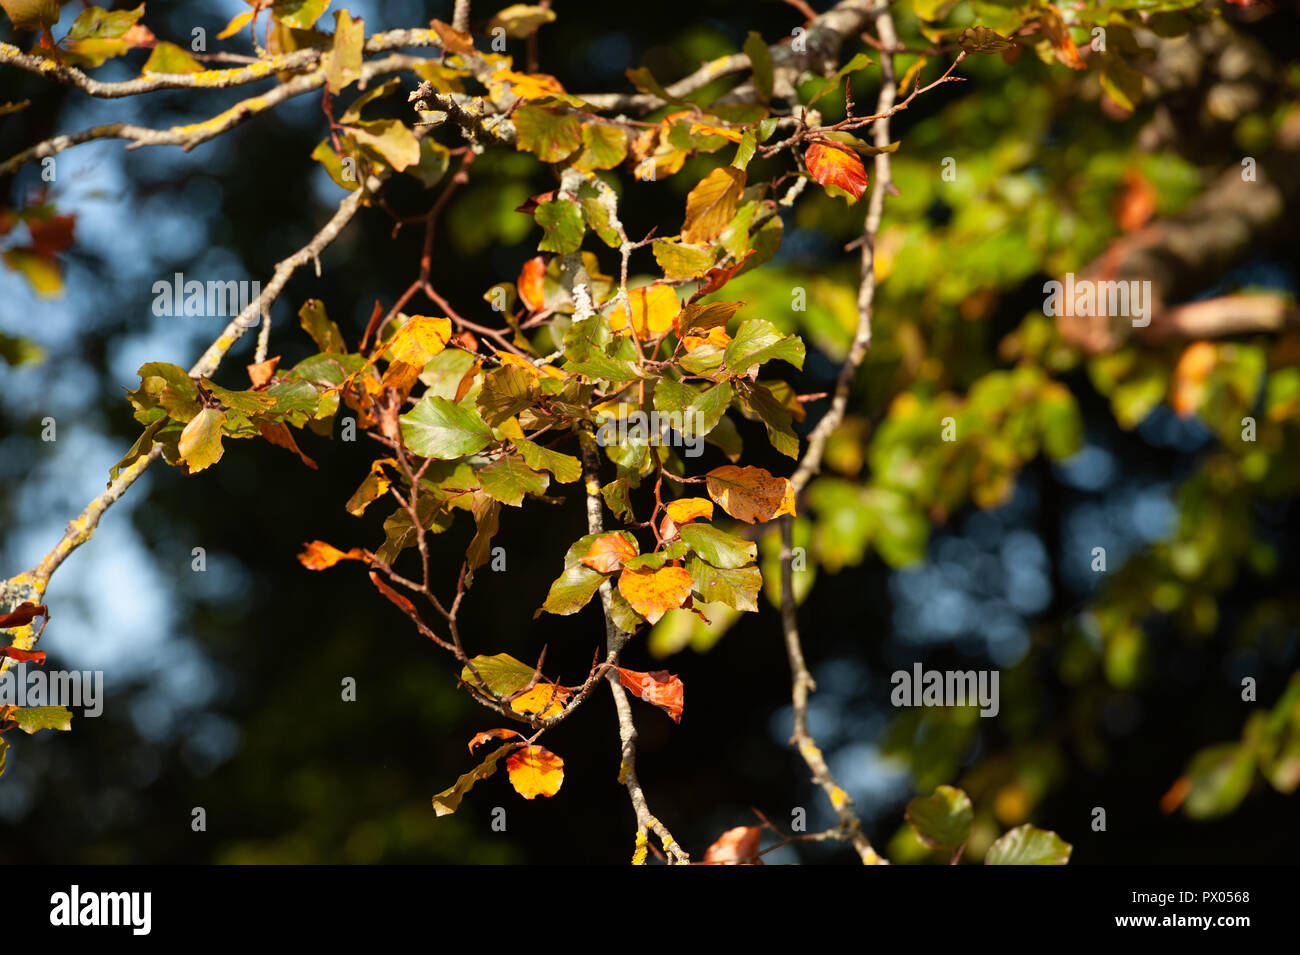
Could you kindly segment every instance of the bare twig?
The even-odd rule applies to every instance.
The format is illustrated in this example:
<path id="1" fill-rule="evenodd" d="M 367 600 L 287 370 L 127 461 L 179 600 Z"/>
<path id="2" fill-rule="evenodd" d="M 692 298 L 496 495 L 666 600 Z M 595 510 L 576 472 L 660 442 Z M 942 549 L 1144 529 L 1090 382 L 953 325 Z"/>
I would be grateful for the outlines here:
<path id="1" fill-rule="evenodd" d="M 840 821 L 838 838 L 851 843 L 864 864 L 879 864 L 883 861 L 862 831 L 850 797 L 835 781 L 821 752 L 807 728 L 807 700 L 816 687 L 804 659 L 797 622 L 793 580 L 792 520 L 788 515 L 781 520 L 781 612 L 785 642 L 792 673 L 794 725 L 791 741 L 812 773 L 814 782 L 824 790 Z M 839 374 L 831 407 L 813 430 L 797 470 L 791 480 L 797 494 L 814 474 L 818 472 L 828 437 L 842 421 L 854 379 L 871 341 L 871 326 L 875 292 L 874 247 L 883 212 L 884 198 L 892 186 L 890 153 L 877 153 L 874 163 L 875 180 L 870 197 L 861 240 L 861 258 L 857 326 L 854 339 Z M 882 75 L 873 134 L 875 146 L 889 145 L 889 117 L 893 113 L 896 83 L 892 53 L 885 53 L 881 62 Z M 885 10 L 875 18 L 882 45 L 888 50 L 898 43 L 891 15 Z"/>

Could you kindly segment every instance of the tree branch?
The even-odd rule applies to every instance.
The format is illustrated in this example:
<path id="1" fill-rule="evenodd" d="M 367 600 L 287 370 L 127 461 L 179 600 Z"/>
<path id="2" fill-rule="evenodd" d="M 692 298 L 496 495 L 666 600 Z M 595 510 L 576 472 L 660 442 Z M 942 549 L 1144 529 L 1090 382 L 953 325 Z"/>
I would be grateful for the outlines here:
<path id="1" fill-rule="evenodd" d="M 798 750 L 818 786 L 826 793 L 839 819 L 839 838 L 852 844 L 864 864 L 884 863 L 863 832 L 849 795 L 837 784 L 807 727 L 807 700 L 816 687 L 803 655 L 798 627 L 793 581 L 792 519 L 787 515 L 781 519 L 781 612 L 786 649 L 792 671 L 794 726 L 791 742 Z M 874 247 L 882 216 L 885 197 L 892 187 L 890 154 L 884 151 L 874 157 L 875 177 L 862 233 L 858 317 L 854 339 L 839 374 L 831 407 L 813 430 L 803 456 L 792 480 L 797 495 L 819 469 L 828 437 L 842 422 L 853 381 L 871 342 L 871 326 L 875 292 Z M 894 105 L 896 82 L 892 52 L 881 55 L 881 82 L 873 131 L 874 145 L 889 145 L 889 119 Z M 887 9 L 876 15 L 876 26 L 882 46 L 888 50 L 898 43 L 892 16 Z"/>

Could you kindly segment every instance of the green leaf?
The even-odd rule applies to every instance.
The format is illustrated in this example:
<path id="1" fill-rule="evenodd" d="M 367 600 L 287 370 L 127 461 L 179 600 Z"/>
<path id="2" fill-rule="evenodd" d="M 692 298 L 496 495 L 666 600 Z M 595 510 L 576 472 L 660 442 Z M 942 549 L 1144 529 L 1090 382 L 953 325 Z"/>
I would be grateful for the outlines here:
<path id="1" fill-rule="evenodd" d="M 517 365 L 505 365 L 490 372 L 485 376 L 482 388 L 477 398 L 476 403 L 485 422 L 493 428 L 535 403 L 536 377 L 526 369 Z"/>
<path id="2" fill-rule="evenodd" d="M 757 557 L 757 543 L 733 536 L 710 524 L 693 522 L 681 527 L 679 531 L 682 540 L 695 552 L 716 568 L 725 569 L 737 569 L 753 563 Z"/>
<path id="3" fill-rule="evenodd" d="M 766 385 L 741 379 L 737 383 L 737 392 L 744 406 L 758 416 L 767 428 L 768 437 L 774 448 L 783 454 L 797 459 L 799 450 L 799 440 L 792 427 L 791 413 L 784 403 L 775 397 Z"/>
<path id="4" fill-rule="evenodd" d="M 479 471 L 479 478 L 483 491 L 505 504 L 512 506 L 520 506 L 525 494 L 542 495 L 549 484 L 549 478 L 543 473 L 533 470 L 526 465 L 522 457 L 507 455 Z"/>
<path id="5" fill-rule="evenodd" d="M 377 157 L 398 173 L 418 164 L 422 158 L 420 145 L 412 130 L 396 119 L 380 119 L 365 121 L 359 120 L 345 127 L 364 151 Z"/>
<path id="6" fill-rule="evenodd" d="M 774 74 L 772 60 L 767 45 L 759 33 L 750 30 L 742 50 L 750 58 L 754 86 L 764 100 L 768 101 L 772 98 Z"/>
<path id="7" fill-rule="evenodd" d="M 532 680 L 536 668 L 504 652 L 491 655 L 478 655 L 472 658 L 473 671 L 468 665 L 462 668 L 460 681 L 487 691 L 498 698 L 505 699 L 525 689 Z M 480 678 L 475 679 L 475 670 Z"/>
<path id="8" fill-rule="evenodd" d="M 323 14 L 329 5 L 329 0 L 277 0 L 272 6 L 272 14 L 275 19 L 289 27 L 300 30 L 309 30 Z"/>
<path id="9" fill-rule="evenodd" d="M 186 73 L 201 72 L 204 68 L 189 52 L 172 43 L 163 41 L 156 45 L 142 69 L 142 73 L 182 74 Z"/>
<path id="10" fill-rule="evenodd" d="M 561 199 L 540 203 L 535 214 L 535 220 L 543 229 L 545 233 L 543 240 L 538 245 L 539 250 L 565 254 L 576 252 L 580 248 L 585 232 L 585 226 L 581 209 L 578 204 L 570 200 Z"/>
<path id="11" fill-rule="evenodd" d="M 970 833 L 973 817 L 973 809 L 968 796 L 960 789 L 945 785 L 939 785 L 931 796 L 914 798 L 908 805 L 905 816 L 921 842 L 931 848 L 942 848 L 953 852 L 965 845 Z"/>
<path id="12" fill-rule="evenodd" d="M 570 113 L 559 113 L 550 109 L 531 105 L 522 105 L 511 116 L 516 128 L 516 150 L 531 152 L 544 162 L 553 163 L 563 160 L 583 144 L 582 125 L 578 117 Z"/>
<path id="13" fill-rule="evenodd" d="M 541 446 L 522 436 L 513 440 L 528 466 L 537 469 L 549 470 L 559 484 L 576 482 L 581 476 L 581 463 L 576 457 Z"/>
<path id="14" fill-rule="evenodd" d="M 9 718 L 15 721 L 18 727 L 28 734 L 33 734 L 41 730 L 48 729 L 64 731 L 71 731 L 72 712 L 61 706 L 41 706 L 18 709 L 12 712 Z"/>
<path id="15" fill-rule="evenodd" d="M 433 807 L 438 817 L 456 812 L 464 795 L 479 781 L 493 775 L 501 758 L 514 750 L 521 744 L 505 744 L 495 750 L 476 768 L 461 776 L 453 786 L 434 796 L 432 800 Z"/>
<path id="16" fill-rule="evenodd" d="M 1249 748 L 1242 744 L 1235 743 L 1213 746 L 1199 752 L 1192 760 L 1185 774 L 1190 786 L 1183 808 L 1187 816 L 1196 819 L 1209 819 L 1225 815 L 1233 811 L 1248 794 L 1254 779 L 1255 759 Z"/>
<path id="17" fill-rule="evenodd" d="M 692 555 L 687 561 L 686 566 L 694 581 L 694 587 L 706 603 L 722 603 L 739 611 L 758 612 L 757 596 L 763 584 L 762 575 L 758 567 L 753 565 L 731 569 L 720 569 L 708 563 L 698 556 Z"/>
<path id="18" fill-rule="evenodd" d="M 405 172 L 418 180 L 427 188 L 431 188 L 443 179 L 449 166 L 450 156 L 449 150 L 430 136 L 419 141 L 419 160 L 415 165 L 407 167 Z"/>
<path id="19" fill-rule="evenodd" d="M 339 326 L 329 319 L 323 303 L 316 299 L 308 299 L 299 310 L 300 323 L 323 353 L 333 352 L 342 353 L 347 351 Z M 342 383 L 343 375 L 337 383 Z"/>
<path id="20" fill-rule="evenodd" d="M 582 126 L 582 142 L 584 151 L 575 164 L 579 169 L 585 171 L 613 169 L 623 162 L 627 155 L 628 141 L 628 134 L 623 128 L 602 123 L 590 122 Z"/>
<path id="21" fill-rule="evenodd" d="M 750 319 L 743 322 L 725 350 L 725 359 L 728 367 L 734 375 L 746 375 L 752 367 L 774 359 L 783 360 L 802 370 L 805 354 L 804 344 L 797 336 L 785 336 L 771 323 L 761 319 Z"/>
<path id="22" fill-rule="evenodd" d="M 0 358 L 13 367 L 19 367 L 30 364 L 38 364 L 44 360 L 46 353 L 41 346 L 27 339 L 0 333 Z"/>
<path id="23" fill-rule="evenodd" d="M 493 440 L 490 428 L 476 412 L 438 396 L 425 395 L 411 411 L 400 417 L 403 442 L 418 455 L 447 460 L 478 452 L 489 445 Z"/>
<path id="24" fill-rule="evenodd" d="M 1054 832 L 1039 829 L 1029 823 L 1010 830 L 993 843 L 985 857 L 985 865 L 1064 865 L 1068 863 L 1073 848 Z"/>
<path id="25" fill-rule="evenodd" d="M 576 362 L 570 361 L 565 364 L 563 370 L 568 374 L 575 374 L 598 380 L 621 381 L 631 381 L 643 376 L 632 361 L 625 359 L 618 359 L 599 354 L 593 353 L 584 361 Z"/>
<path id="26" fill-rule="evenodd" d="M 552 583 L 545 601 L 535 616 L 544 611 L 559 615 L 571 615 L 584 607 L 607 577 L 582 563 L 582 558 L 586 556 L 592 544 L 601 534 L 589 534 L 581 538 L 568 549 L 564 559 L 565 569 L 561 576 Z M 639 550 L 639 545 L 633 535 L 624 531 L 619 531 L 631 544 Z"/>
<path id="27" fill-rule="evenodd" d="M 640 92 L 655 96 L 667 103 L 679 103 L 684 101 L 679 98 L 672 96 L 654 77 L 647 67 L 628 68 L 624 73 Z"/>
<path id="28" fill-rule="evenodd" d="M 671 279 L 685 279 L 699 277 L 713 265 L 715 252 L 710 245 L 688 245 L 675 240 L 655 239 L 652 248 L 655 258 L 667 277 Z"/>

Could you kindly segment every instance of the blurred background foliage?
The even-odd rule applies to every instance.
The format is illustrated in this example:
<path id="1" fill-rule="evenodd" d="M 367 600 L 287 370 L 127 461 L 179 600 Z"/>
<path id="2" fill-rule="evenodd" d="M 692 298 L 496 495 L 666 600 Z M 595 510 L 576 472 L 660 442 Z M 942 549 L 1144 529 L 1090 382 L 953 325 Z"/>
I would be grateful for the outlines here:
<path id="1" fill-rule="evenodd" d="M 1300 849 L 1293 793 L 1300 782 L 1300 633 L 1296 496 L 1300 470 L 1296 191 L 1281 177 L 1283 205 L 1214 264 L 1170 285 L 1169 305 L 1260 291 L 1291 303 L 1277 329 L 1212 338 L 1113 335 L 1099 347 L 1043 314 L 1044 282 L 1089 267 L 1127 237 L 1191 218 L 1246 156 L 1297 170 L 1297 4 L 1255 7 L 1157 5 L 1141 31 L 1121 3 L 1089 5 L 1116 24 L 1110 51 L 1076 72 L 1030 38 L 1019 57 L 968 56 L 955 83 L 921 97 L 893 120 L 895 185 L 879 241 L 874 341 L 822 473 L 808 488 L 794 533 L 810 560 L 795 582 L 806 652 L 818 683 L 809 726 L 883 851 L 899 863 L 930 858 L 901 821 L 907 799 L 949 782 L 971 793 L 977 825 L 965 858 L 976 861 L 1000 830 L 1029 820 L 1074 844 L 1073 862 L 1285 861 Z M 218 467 L 188 479 L 160 465 L 135 487 L 50 585 L 49 666 L 105 669 L 106 712 L 63 733 L 13 740 L 0 790 L 0 862 L 610 862 L 630 855 L 633 820 L 617 778 L 617 724 L 604 696 L 547 736 L 570 770 L 556 798 L 524 803 L 500 777 L 478 786 L 457 815 L 436 820 L 428 800 L 470 766 L 464 745 L 487 715 L 454 688 L 454 669 L 354 572 L 307 573 L 294 558 L 304 540 L 367 543 L 381 534 L 377 514 L 357 521 L 342 506 L 370 467 L 370 447 L 320 439 L 305 447 L 319 472 L 262 442 L 240 444 Z M 0 558 L 9 573 L 35 564 L 138 434 L 124 395 L 143 360 L 191 363 L 219 320 L 154 317 L 151 284 L 172 275 L 261 278 L 316 231 L 343 194 L 308 156 L 326 128 L 317 98 L 306 96 L 188 153 L 97 142 L 63 154 L 48 198 L 78 221 L 56 298 L 40 297 L 17 271 L 1 273 Z M 834 819 L 789 746 L 789 677 L 774 609 L 699 620 L 675 611 L 623 657 L 628 666 L 678 672 L 690 691 L 683 725 L 642 707 L 640 772 L 652 805 L 693 853 L 759 808 L 780 825 L 803 806 L 814 829 Z M 803 19 L 785 2 L 666 1 L 645 12 L 561 0 L 539 40 L 540 66 L 577 93 L 628 87 L 623 70 L 643 64 L 665 83 L 740 47 L 750 29 L 774 43 Z M 864 210 L 810 188 L 784 216 L 781 253 L 725 290 L 811 347 L 797 393 L 830 391 L 856 322 L 857 238 Z M 601 628 L 594 608 L 573 619 L 532 618 L 584 518 L 575 500 L 502 521 L 507 571 L 482 577 L 463 614 L 474 652 L 548 653 L 548 669 L 570 683 L 585 675 Z M 520 203 L 554 184 L 533 158 L 496 151 L 482 155 L 440 228 L 432 280 L 467 315 L 491 316 L 483 292 L 516 276 L 538 241 Z M 419 236 L 372 209 L 324 254 L 321 277 L 299 272 L 276 307 L 273 347 L 288 365 L 314 351 L 291 315 L 305 298 L 320 298 L 354 343 L 377 300 L 388 306 L 418 268 Z M 6 69 L 0 99 L 33 104 L 0 120 L 6 156 L 49 135 L 115 119 L 179 123 L 210 115 L 244 94 L 164 92 L 108 103 Z M 929 669 L 1000 668 L 1002 710 L 890 708 L 888 675 L 919 660 Z M 618 183 L 628 234 L 673 233 L 687 191 L 712 164 L 705 156 L 662 183 Z M 972 22 L 998 26 L 998 3 L 897 4 L 901 42 L 917 50 Z M 242 4 L 149 3 L 146 21 L 159 36 L 215 35 Z M 450 3 L 355 0 L 369 32 L 451 18 Z M 433 570 L 451 585 L 471 530 L 456 525 L 442 537 Z M 387 202 L 404 215 L 423 213 L 433 194 L 396 182 Z M 742 424 L 750 462 L 787 473 L 756 427 Z M 15 209 L 42 183 L 32 167 L 6 182 L 4 201 Z M 929 82 L 950 60 L 932 51 L 897 58 Z M 803 846 L 768 859 L 850 861 L 853 854 Z M 874 103 L 878 69 L 853 75 L 854 103 Z M 761 541 L 772 602 L 777 547 L 771 535 Z M 244 340 L 223 375 L 237 381 L 253 347 Z M 133 76 L 128 57 L 104 67 L 101 79 Z M 817 102 L 829 121 L 843 114 L 842 94 Z M 778 160 L 751 166 L 751 180 L 783 172 Z M 207 809 L 207 833 L 189 829 L 194 806 Z M 340 702 L 341 678 L 358 683 L 357 702 Z M 57 419 L 58 441 L 39 440 L 44 417 Z M 507 808 L 506 832 L 490 829 L 493 806 Z M 207 571 L 191 571 L 193 547 L 206 548 Z M 1258 681 L 1255 702 L 1242 701 L 1245 677 Z M 1107 831 L 1093 831 L 1094 808 L 1106 809 Z"/>

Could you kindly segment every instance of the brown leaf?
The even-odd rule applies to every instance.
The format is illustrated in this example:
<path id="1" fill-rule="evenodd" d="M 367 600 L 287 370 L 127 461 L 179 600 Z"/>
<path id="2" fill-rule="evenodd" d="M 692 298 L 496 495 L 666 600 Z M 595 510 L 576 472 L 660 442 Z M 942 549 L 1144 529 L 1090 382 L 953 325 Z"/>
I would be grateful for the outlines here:
<path id="1" fill-rule="evenodd" d="M 457 30 L 450 25 L 438 19 L 433 19 L 430 25 L 440 39 L 445 50 L 464 55 L 473 55 L 475 51 L 471 34 Z"/>
<path id="2" fill-rule="evenodd" d="M 729 515 L 747 523 L 765 522 L 783 514 L 795 515 L 795 500 L 793 487 L 788 479 L 775 476 L 762 468 L 752 466 L 742 467 L 727 464 L 706 474 L 706 485 L 709 494 Z"/>
<path id="3" fill-rule="evenodd" d="M 298 446 L 289 428 L 284 423 L 272 423 L 259 420 L 258 424 L 260 432 L 265 439 L 271 443 L 286 449 L 298 455 L 305 465 L 314 470 L 318 469 L 317 463 L 303 452 Z"/>

